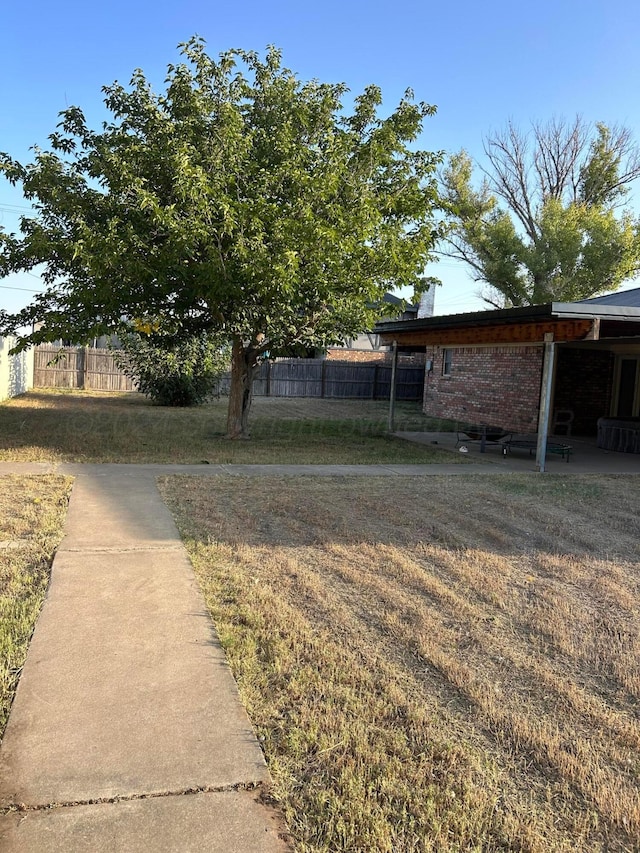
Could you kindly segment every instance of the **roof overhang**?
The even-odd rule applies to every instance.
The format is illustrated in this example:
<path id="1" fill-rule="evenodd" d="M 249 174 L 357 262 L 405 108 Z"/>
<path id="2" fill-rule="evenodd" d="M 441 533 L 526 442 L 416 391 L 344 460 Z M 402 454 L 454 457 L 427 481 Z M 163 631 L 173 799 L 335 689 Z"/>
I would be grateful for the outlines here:
<path id="1" fill-rule="evenodd" d="M 553 315 L 564 318 L 579 318 L 627 320 L 631 322 L 640 322 L 640 308 L 611 305 L 604 303 L 593 304 L 581 303 L 567 303 L 553 302 L 550 307 Z"/>
<path id="2" fill-rule="evenodd" d="M 432 344 L 461 345 L 500 343 L 540 343 L 549 339 L 561 342 L 599 339 L 602 322 L 615 321 L 616 327 L 628 329 L 627 335 L 640 334 L 640 308 L 597 304 L 553 302 L 541 305 L 439 316 L 410 320 L 377 323 L 375 330 L 386 344 L 395 341 L 404 348 L 408 346 L 423 346 Z"/>

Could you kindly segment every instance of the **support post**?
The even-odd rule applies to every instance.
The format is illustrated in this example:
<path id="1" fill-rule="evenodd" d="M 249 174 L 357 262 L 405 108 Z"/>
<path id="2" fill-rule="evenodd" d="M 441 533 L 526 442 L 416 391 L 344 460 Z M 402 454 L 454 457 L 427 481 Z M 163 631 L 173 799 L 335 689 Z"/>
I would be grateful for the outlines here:
<path id="1" fill-rule="evenodd" d="M 75 386 L 71 386 L 81 390 L 85 390 L 85 384 L 86 347 L 81 346 L 75 348 L 76 358 L 76 371 Z M 69 356 L 74 351 L 70 349 L 68 350 Z"/>
<path id="2" fill-rule="evenodd" d="M 539 472 L 544 474 L 545 468 L 547 442 L 551 405 L 551 396 L 555 358 L 555 344 L 552 333 L 546 333 L 545 337 L 543 370 L 540 397 L 537 444 L 536 457 L 536 465 Z"/>
<path id="3" fill-rule="evenodd" d="M 88 373 L 89 351 L 89 346 L 84 346 L 83 349 L 83 390 L 89 390 Z"/>
<path id="4" fill-rule="evenodd" d="M 396 389 L 397 362 L 398 360 L 398 345 L 395 339 L 392 346 L 392 360 L 390 386 L 389 407 L 389 412 L 388 429 L 390 433 L 395 432 L 395 411 Z"/>

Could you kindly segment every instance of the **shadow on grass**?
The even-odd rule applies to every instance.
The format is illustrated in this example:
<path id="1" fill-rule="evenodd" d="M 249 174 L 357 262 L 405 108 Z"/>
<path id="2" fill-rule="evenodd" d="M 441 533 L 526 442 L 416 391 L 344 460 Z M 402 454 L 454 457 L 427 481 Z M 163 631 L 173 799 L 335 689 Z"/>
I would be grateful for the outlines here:
<path id="1" fill-rule="evenodd" d="M 39 461 L 49 459 L 86 462 L 98 462 L 265 463 L 350 463 L 451 461 L 431 448 L 411 447 L 387 436 L 383 404 L 369 402 L 319 401 L 256 399 L 252 411 L 252 440 L 248 442 L 227 442 L 225 438 L 227 400 L 221 399 L 200 407 L 185 409 L 154 406 L 139 394 L 58 393 L 34 392 L 0 406 L 0 459 L 20 461 Z M 415 405 L 399 411 L 399 423 L 412 426 L 427 422 Z"/>

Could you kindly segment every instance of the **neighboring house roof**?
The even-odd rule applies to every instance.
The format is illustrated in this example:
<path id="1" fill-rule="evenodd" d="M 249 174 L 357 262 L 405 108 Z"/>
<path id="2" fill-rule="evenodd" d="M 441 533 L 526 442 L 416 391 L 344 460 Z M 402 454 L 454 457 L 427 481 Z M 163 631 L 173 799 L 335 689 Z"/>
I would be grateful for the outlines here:
<path id="1" fill-rule="evenodd" d="M 640 288 L 635 288 L 629 290 L 616 292 L 602 296 L 595 297 L 579 301 L 582 303 L 595 304 L 605 304 L 626 307 L 636 307 L 640 308 Z"/>
<path id="2" fill-rule="evenodd" d="M 404 307 L 405 312 L 417 312 L 419 305 L 409 303 L 392 293 L 386 292 L 383 297 L 382 302 L 395 306 L 399 308 Z"/>
<path id="3" fill-rule="evenodd" d="M 387 291 L 382 298 L 382 303 L 392 306 L 396 309 L 393 313 L 398 320 L 405 320 L 414 318 L 417 316 L 419 305 L 409 303 L 393 294 Z"/>
<path id="4" fill-rule="evenodd" d="M 402 304 L 403 300 L 390 292 L 386 292 L 382 299 L 383 302 L 398 306 Z"/>

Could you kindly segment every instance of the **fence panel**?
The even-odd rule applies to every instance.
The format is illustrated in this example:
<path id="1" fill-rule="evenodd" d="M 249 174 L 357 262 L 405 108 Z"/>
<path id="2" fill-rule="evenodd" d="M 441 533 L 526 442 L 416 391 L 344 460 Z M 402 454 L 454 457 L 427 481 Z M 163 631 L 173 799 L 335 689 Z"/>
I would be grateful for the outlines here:
<path id="1" fill-rule="evenodd" d="M 34 387 L 68 388 L 73 389 L 83 387 L 84 368 L 81 359 L 82 348 L 61 347 L 50 344 L 44 344 L 35 348 L 34 355 Z"/>
<path id="2" fill-rule="evenodd" d="M 271 366 L 270 362 L 261 362 L 254 374 L 254 378 L 252 386 L 252 392 L 254 396 L 269 396 L 269 379 Z M 220 384 L 222 393 L 228 394 L 230 389 L 231 379 L 230 373 L 224 375 L 224 377 Z"/>
<path id="3" fill-rule="evenodd" d="M 424 391 L 425 369 L 424 365 L 422 366 L 406 367 L 398 368 L 398 372 L 396 384 L 396 399 L 403 401 L 422 401 Z M 389 393 L 388 390 L 384 399 L 388 399 Z"/>
<path id="4" fill-rule="evenodd" d="M 373 399 L 375 391 L 375 379 L 379 366 L 374 364 L 339 362 L 326 362 L 325 387 L 325 396 L 331 398 L 354 399 Z"/>
<path id="5" fill-rule="evenodd" d="M 317 398 L 323 396 L 323 369 L 324 361 L 315 359 L 302 359 L 298 360 L 290 360 L 276 361 L 268 365 L 267 372 L 265 394 L 269 396 L 298 397 L 313 397 Z"/>
<path id="6" fill-rule="evenodd" d="M 85 389 L 89 389 L 105 391 L 127 391 L 136 390 L 133 380 L 123 374 L 116 364 L 112 351 L 105 349 L 96 349 L 88 348 L 85 352 Z"/>
<path id="7" fill-rule="evenodd" d="M 34 357 L 34 387 L 44 387 L 112 391 L 127 391 L 136 390 L 133 381 L 122 373 L 115 363 L 111 350 L 80 347 L 62 347 L 50 344 L 44 344 L 35 348 Z"/>
<path id="8" fill-rule="evenodd" d="M 424 366 L 398 366 L 396 377 L 396 400 L 401 401 L 420 401 L 423 395 L 424 375 Z M 392 367 L 380 364 L 376 378 L 374 395 L 377 400 L 389 399 L 391 382 Z"/>

